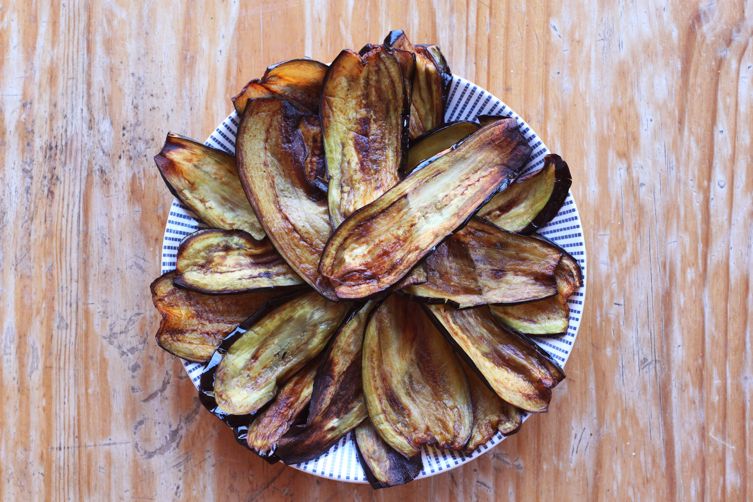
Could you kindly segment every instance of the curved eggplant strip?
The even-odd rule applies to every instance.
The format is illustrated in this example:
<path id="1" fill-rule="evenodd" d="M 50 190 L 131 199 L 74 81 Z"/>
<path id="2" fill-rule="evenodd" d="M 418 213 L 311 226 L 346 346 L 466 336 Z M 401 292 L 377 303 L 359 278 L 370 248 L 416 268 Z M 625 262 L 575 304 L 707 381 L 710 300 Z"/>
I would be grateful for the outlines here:
<path id="1" fill-rule="evenodd" d="M 563 251 L 562 257 L 555 271 L 557 286 L 560 295 L 567 299 L 583 285 L 583 278 L 582 271 L 576 259 L 568 253 Z"/>
<path id="2" fill-rule="evenodd" d="M 466 362 L 463 368 L 469 385 L 473 407 L 473 425 L 470 438 L 463 451 L 469 455 L 480 446 L 487 443 L 498 431 L 505 435 L 510 435 L 516 432 L 521 427 L 523 415 L 521 410 L 499 398 L 476 373 Z"/>
<path id="3" fill-rule="evenodd" d="M 488 306 L 459 310 L 446 305 L 428 305 L 426 306 L 451 340 L 455 342 L 466 355 L 501 399 L 528 412 L 545 412 L 551 399 L 551 391 L 565 376 L 561 368 L 541 349 L 534 342 L 522 335 L 511 331 L 496 322 Z"/>
<path id="4" fill-rule="evenodd" d="M 436 250 L 423 263 L 427 273 L 427 282 L 406 288 L 406 292 L 418 297 L 439 301 L 449 301 L 461 308 L 498 303 L 520 303 L 553 296 L 558 292 L 555 271 L 562 255 L 559 249 L 535 238 L 507 232 L 477 218 L 473 218 L 465 227 L 437 246 Z"/>
<path id="5" fill-rule="evenodd" d="M 424 51 L 430 57 L 431 57 L 440 74 L 443 84 L 443 100 L 446 104 L 449 91 L 449 89 L 452 82 L 452 73 L 448 64 L 439 46 L 435 44 L 417 44 L 416 48 Z"/>
<path id="6" fill-rule="evenodd" d="M 305 176 L 305 166 L 319 151 L 320 145 L 305 142 L 311 136 L 304 132 L 316 118 L 301 111 L 289 102 L 272 98 L 249 101 L 240 125 L 237 139 L 238 171 L 243 187 L 270 239 L 277 250 L 299 276 L 325 297 L 334 300 L 336 296 L 327 280 L 318 272 L 318 262 L 331 231 L 326 201 L 318 190 L 310 186 Z"/>
<path id="7" fill-rule="evenodd" d="M 472 122 L 464 121 L 460 121 L 451 123 L 437 129 L 433 130 L 418 138 L 411 144 L 403 170 L 406 173 L 410 173 L 418 166 L 428 159 L 450 148 L 478 130 L 480 126 Z"/>
<path id="8" fill-rule="evenodd" d="M 312 113 L 316 113 L 318 109 L 323 82 L 328 68 L 326 64 L 310 59 L 295 59 L 278 63 L 267 68 L 262 78 L 252 80 L 231 100 L 238 114 L 242 115 L 249 100 L 267 97 L 278 97 L 292 101 L 307 109 Z"/>
<path id="9" fill-rule="evenodd" d="M 342 51 L 330 66 L 322 91 L 321 119 L 327 174 L 329 178 L 328 197 L 330 220 L 334 228 L 356 210 L 370 203 L 399 182 L 398 173 L 405 149 L 404 123 L 409 112 L 410 96 L 409 82 L 404 79 L 401 64 L 393 51 L 378 46 L 362 55 L 349 50 Z"/>
<path id="10" fill-rule="evenodd" d="M 237 174 L 234 157 L 222 151 L 213 149 L 188 138 L 168 133 L 162 150 L 153 158 L 168 188 L 174 196 L 194 212 L 199 219 L 211 227 L 228 230 L 239 229 L 247 232 L 257 239 L 264 239 L 265 233 L 255 213 L 245 195 Z"/>
<path id="11" fill-rule="evenodd" d="M 479 210 L 478 215 L 503 229 L 514 232 L 529 234 L 544 226 L 555 217 L 565 200 L 572 182 L 571 175 L 567 164 L 558 155 L 550 154 L 545 157 L 544 167 L 536 173 L 524 179 L 519 180 L 512 184 L 505 190 L 497 194 Z"/>
<path id="12" fill-rule="evenodd" d="M 159 346 L 172 354 L 187 360 L 198 362 L 206 362 L 220 344 L 224 336 L 231 332 L 236 326 L 272 298 L 281 295 L 279 291 L 266 290 L 248 293 L 227 295 L 220 297 L 183 289 L 174 285 L 175 272 L 168 272 L 155 280 L 150 286 L 153 303 L 162 316 L 161 322 L 156 337 Z"/>
<path id="13" fill-rule="evenodd" d="M 383 46 L 402 50 L 415 55 L 415 66 L 412 77 L 412 87 L 410 111 L 409 134 L 411 139 L 417 138 L 426 132 L 434 129 L 442 125 L 444 117 L 445 101 L 443 77 L 432 56 L 425 47 L 417 47 L 412 44 L 402 30 L 394 30 L 387 35 Z"/>
<path id="14" fill-rule="evenodd" d="M 450 151 L 431 160 L 429 164 L 406 178 L 374 202 L 362 208 L 340 225 L 327 243 L 318 270 L 329 278 L 339 298 L 360 298 L 372 295 L 395 284 L 438 244 L 468 220 L 487 198 L 517 175 L 529 156 L 531 149 L 517 127 L 513 119 L 501 121 L 481 129 Z"/>
<path id="15" fill-rule="evenodd" d="M 276 251 L 269 240 L 258 241 L 244 231 L 231 231 L 210 229 L 195 232 L 180 244 L 177 255 L 175 284 L 197 291 L 211 294 L 244 292 L 256 289 L 297 285 L 304 283 Z"/>
<path id="16" fill-rule="evenodd" d="M 410 482 L 420 473 L 423 468 L 421 453 L 407 459 L 388 445 L 379 435 L 371 422 L 367 419 L 355 429 L 354 435 L 357 448 L 358 457 L 371 486 L 376 489 L 400 485 Z"/>
<path id="17" fill-rule="evenodd" d="M 214 396 L 220 408 L 229 414 L 238 415 L 254 414 L 275 396 L 279 385 L 322 351 L 351 308 L 350 304 L 330 302 L 314 292 L 309 292 L 289 301 L 260 318 L 228 348 L 217 369 L 214 379 Z"/>
<path id="18" fill-rule="evenodd" d="M 490 305 L 491 310 L 497 319 L 511 329 L 529 336 L 560 336 L 566 334 L 569 324 L 569 307 L 565 298 L 559 294 L 551 297 L 526 303 L 510 305 Z"/>
<path id="19" fill-rule="evenodd" d="M 379 435 L 393 448 L 409 459 L 419 454 L 422 446 L 430 445 L 457 450 L 463 448 L 470 435 L 472 424 L 472 412 L 470 392 L 463 370 L 451 347 L 437 330 L 428 316 L 418 304 L 405 297 L 390 295 L 373 313 L 365 332 L 363 355 L 363 387 L 370 418 Z"/>

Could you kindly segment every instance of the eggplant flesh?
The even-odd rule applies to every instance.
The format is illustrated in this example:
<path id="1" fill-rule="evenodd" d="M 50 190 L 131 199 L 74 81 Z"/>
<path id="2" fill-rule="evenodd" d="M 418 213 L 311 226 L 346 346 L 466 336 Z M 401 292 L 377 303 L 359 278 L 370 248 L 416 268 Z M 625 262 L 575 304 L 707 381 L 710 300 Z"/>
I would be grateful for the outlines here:
<path id="1" fill-rule="evenodd" d="M 176 272 L 168 272 L 155 280 L 150 286 L 153 302 L 162 317 L 156 337 L 158 345 L 172 354 L 187 360 L 198 362 L 204 362 L 208 360 L 226 335 L 279 292 L 265 291 L 225 295 L 221 297 L 201 293 L 177 287 L 174 283 Z"/>
<path id="2" fill-rule="evenodd" d="M 359 460 L 372 487 L 376 489 L 400 485 L 410 482 L 421 472 L 423 465 L 420 453 L 410 458 L 406 458 L 396 451 L 383 441 L 369 420 L 365 421 L 355 429 L 355 439 Z"/>
<path id="3" fill-rule="evenodd" d="M 517 127 L 513 119 L 493 123 L 471 135 L 456 148 L 436 157 L 428 165 L 409 176 L 379 198 L 344 221 L 331 237 L 322 255 L 319 271 L 329 278 L 339 298 L 362 298 L 379 292 L 395 284 L 440 242 L 468 220 L 487 198 L 517 175 L 529 156 L 531 149 Z"/>
<path id="4" fill-rule="evenodd" d="M 509 330 L 496 321 L 488 306 L 466 309 L 456 309 L 446 305 L 428 305 L 427 307 L 448 336 L 458 345 L 495 392 L 503 400 L 528 412 L 545 412 L 551 399 L 551 391 L 565 377 L 562 369 L 541 349 L 533 342 L 524 336 Z"/>
<path id="5" fill-rule="evenodd" d="M 321 352 L 351 307 L 346 303 L 330 302 L 313 291 L 289 301 L 271 311 L 258 320 L 228 348 L 214 375 L 214 396 L 219 407 L 227 413 L 234 415 L 254 414 L 275 396 L 279 385 Z"/>
<path id="6" fill-rule="evenodd" d="M 406 288 L 406 292 L 418 297 L 439 301 L 449 301 L 461 308 L 471 307 L 484 304 L 525 302 L 552 296 L 558 292 L 555 271 L 562 255 L 559 249 L 535 238 L 507 232 L 474 217 L 466 226 L 438 246 L 435 251 L 423 263 L 427 273 L 427 282 Z"/>
<path id="7" fill-rule="evenodd" d="M 307 131 L 317 119 L 286 101 L 272 98 L 251 100 L 246 107 L 239 129 L 237 141 L 238 171 L 243 187 L 270 239 L 279 253 L 299 276 L 325 297 L 334 300 L 336 296 L 329 283 L 318 271 L 319 258 L 324 248 L 331 231 L 326 201 L 321 192 L 310 185 L 305 174 L 307 164 L 321 152 L 321 147 Z"/>
<path id="8" fill-rule="evenodd" d="M 378 46 L 361 55 L 349 50 L 342 51 L 330 66 L 322 92 L 321 118 L 328 183 L 328 199 L 330 219 L 335 228 L 354 211 L 370 203 L 396 184 L 405 148 L 404 122 L 409 110 L 410 82 L 404 79 L 400 61 L 392 50 Z"/>
<path id="9" fill-rule="evenodd" d="M 494 305 L 490 306 L 492 312 L 498 320 L 511 329 L 530 336 L 559 336 L 566 333 L 569 325 L 569 307 L 565 298 L 559 294 L 554 296 L 540 300 L 513 305 Z"/>
<path id="10" fill-rule="evenodd" d="M 576 259 L 568 253 L 563 252 L 562 257 L 555 271 L 557 286 L 560 295 L 567 299 L 583 285 L 583 278 L 582 271 Z"/>
<path id="11" fill-rule="evenodd" d="M 536 173 L 524 179 L 516 181 L 505 190 L 497 194 L 479 210 L 477 215 L 506 230 L 526 234 L 531 233 L 544 226 L 555 217 L 565 200 L 572 182 L 571 175 L 567 164 L 558 155 L 550 154 L 545 157 L 544 167 Z"/>
<path id="12" fill-rule="evenodd" d="M 210 148 L 195 141 L 175 134 L 169 133 L 159 154 L 154 157 L 155 162 L 170 191 L 202 221 L 211 227 L 228 230 L 239 229 L 247 232 L 257 239 L 262 239 L 265 233 L 255 213 L 245 195 L 237 174 L 234 157 L 224 152 Z"/>
<path id="13" fill-rule="evenodd" d="M 406 173 L 410 173 L 418 166 L 431 157 L 450 148 L 478 130 L 481 127 L 473 122 L 463 121 L 452 123 L 431 131 L 415 140 L 408 151 L 407 158 L 403 170 Z"/>
<path id="14" fill-rule="evenodd" d="M 406 297 L 390 295 L 373 313 L 365 331 L 363 357 L 363 387 L 370 419 L 384 441 L 408 459 L 418 455 L 422 446 L 431 445 L 455 450 L 462 449 L 470 436 L 472 424 L 472 411 L 470 394 L 464 373 L 452 349 L 420 306 Z"/>
<path id="15" fill-rule="evenodd" d="M 209 229 L 196 232 L 183 241 L 179 247 L 177 256 L 175 284 L 204 293 L 233 293 L 249 291 L 255 289 L 304 284 L 300 278 L 279 255 L 269 240 L 257 241 L 249 234 L 243 231 L 230 231 Z"/>
<path id="16" fill-rule="evenodd" d="M 239 115 L 243 115 L 246 105 L 250 100 L 267 97 L 278 97 L 292 101 L 313 113 L 317 113 L 323 83 L 328 67 L 324 63 L 309 59 L 295 59 L 273 65 L 267 68 L 262 78 L 250 81 L 232 100 L 235 108 Z"/>

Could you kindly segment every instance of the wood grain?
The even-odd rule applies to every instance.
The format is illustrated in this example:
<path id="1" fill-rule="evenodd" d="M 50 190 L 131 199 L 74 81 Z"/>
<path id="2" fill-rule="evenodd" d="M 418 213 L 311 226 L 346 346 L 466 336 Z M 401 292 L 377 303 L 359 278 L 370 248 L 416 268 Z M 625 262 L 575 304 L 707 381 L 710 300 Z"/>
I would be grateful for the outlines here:
<path id="1" fill-rule="evenodd" d="M 122 0 L 102 2 L 3 2 L 0 6 L 0 274 L 1 383 L 0 498 L 147 500 L 189 499 L 302 500 L 452 500 L 547 499 L 740 500 L 753 498 L 753 342 L 751 329 L 753 249 L 753 0 L 597 2 L 424 2 L 278 1 L 181 3 Z M 414 41 L 440 43 L 454 72 L 484 86 L 524 116 L 550 147 L 568 160 L 575 180 L 573 188 L 585 226 L 590 270 L 585 317 L 564 384 L 558 388 L 549 413 L 529 420 L 520 433 L 469 465 L 405 487 L 380 491 L 322 480 L 279 465 L 268 465 L 241 450 L 215 419 L 202 411 L 179 362 L 159 350 L 152 337 L 159 321 L 148 296 L 147 284 L 158 274 L 162 230 L 171 199 L 151 161 L 168 130 L 204 139 L 231 108 L 229 97 L 272 62 L 304 54 L 328 62 L 343 48 L 378 41 L 391 28 L 403 27 Z"/>

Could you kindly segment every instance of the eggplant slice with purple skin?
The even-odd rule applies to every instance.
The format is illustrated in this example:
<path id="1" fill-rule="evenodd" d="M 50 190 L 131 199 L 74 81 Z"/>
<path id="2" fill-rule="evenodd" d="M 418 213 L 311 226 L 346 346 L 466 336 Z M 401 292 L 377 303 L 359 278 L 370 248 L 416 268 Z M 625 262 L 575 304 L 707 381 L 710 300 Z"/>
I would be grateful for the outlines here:
<path id="1" fill-rule="evenodd" d="M 237 174 L 234 157 L 224 152 L 208 147 L 188 138 L 169 133 L 160 153 L 153 158 L 169 190 L 202 221 L 211 227 L 228 230 L 239 229 L 247 232 L 257 239 L 261 239 L 266 235 L 255 213 L 245 195 Z"/>
<path id="2" fill-rule="evenodd" d="M 456 450 L 462 449 L 470 436 L 473 418 L 470 391 L 460 363 L 451 347 L 419 305 L 406 297 L 391 294 L 373 313 L 366 327 L 363 352 L 363 388 L 370 419 L 384 441 L 408 459 L 419 454 L 422 446 L 431 445 Z"/>
<path id="3" fill-rule="evenodd" d="M 209 229 L 199 231 L 191 235 L 179 245 L 177 256 L 175 283 L 180 286 L 210 294 L 220 294 L 244 292 L 256 289 L 298 285 L 305 284 L 276 251 L 269 240 L 257 241 L 247 232 Z"/>
<path id="4" fill-rule="evenodd" d="M 558 292 L 555 272 L 562 255 L 560 250 L 539 239 L 508 232 L 477 218 L 473 218 L 465 227 L 437 246 L 435 251 L 422 263 L 427 273 L 427 282 L 407 287 L 405 291 L 415 296 L 437 302 L 450 302 L 461 308 L 487 304 L 527 302 L 553 296 Z"/>
<path id="5" fill-rule="evenodd" d="M 335 301 L 336 296 L 329 283 L 318 271 L 319 259 L 331 232 L 326 199 L 319 190 L 311 186 L 305 175 L 307 163 L 316 162 L 316 157 L 321 154 L 321 145 L 310 131 L 318 119 L 286 101 L 273 98 L 262 98 L 250 101 L 247 105 L 239 128 L 237 140 L 238 171 L 243 187 L 270 239 L 277 250 L 299 276 L 325 297 Z"/>
<path id="6" fill-rule="evenodd" d="M 525 303 L 510 305 L 490 305 L 491 310 L 497 319 L 511 329 L 530 336 L 547 336 L 551 337 L 564 335 L 567 331 L 569 323 L 569 307 L 566 299 L 558 293 L 557 295 L 540 300 Z"/>
<path id="7" fill-rule="evenodd" d="M 551 154 L 545 157 L 544 167 L 539 171 L 510 185 L 507 189 L 497 194 L 479 210 L 478 215 L 503 229 L 514 232 L 529 234 L 544 226 L 555 217 L 565 200 L 572 182 L 571 176 L 567 163 L 557 155 Z"/>
<path id="8" fill-rule="evenodd" d="M 162 317 L 156 337 L 158 345 L 172 354 L 187 360 L 197 362 L 204 362 L 208 360 L 227 334 L 269 300 L 280 295 L 279 291 L 268 290 L 220 296 L 205 294 L 177 287 L 174 283 L 176 272 L 169 272 L 156 279 L 150 286 L 153 302 Z"/>
<path id="9" fill-rule="evenodd" d="M 338 330 L 316 375 L 306 423 L 293 428 L 280 442 L 276 455 L 287 463 L 297 463 L 315 458 L 328 449 L 345 434 L 359 425 L 368 416 L 363 395 L 361 379 L 363 338 L 365 327 L 371 313 L 377 304 L 374 300 L 361 306 Z"/>
<path id="10" fill-rule="evenodd" d="M 275 396 L 279 386 L 322 351 L 351 308 L 348 303 L 330 302 L 315 292 L 309 292 L 286 302 L 260 318 L 228 348 L 215 373 L 213 389 L 216 402 L 225 413 L 236 415 L 254 414 Z"/>
<path id="11" fill-rule="evenodd" d="M 328 67 L 323 63 L 309 59 L 294 59 L 273 65 L 267 68 L 262 78 L 250 81 L 232 100 L 238 115 L 242 115 L 249 100 L 267 97 L 278 97 L 292 101 L 315 114 L 318 110 L 322 87 Z"/>
<path id="12" fill-rule="evenodd" d="M 355 429 L 354 437 L 357 449 L 357 455 L 371 486 L 376 489 L 400 485 L 412 481 L 421 471 L 423 467 L 422 457 L 420 453 L 410 458 L 406 458 L 388 445 L 379 435 L 368 418 Z"/>
<path id="13" fill-rule="evenodd" d="M 409 176 L 372 203 L 360 209 L 341 224 L 329 240 L 324 250 L 319 267 L 320 272 L 330 280 L 339 298 L 363 298 L 387 289 L 398 282 L 425 256 L 445 238 L 464 224 L 489 197 L 517 176 L 529 157 L 531 149 L 513 119 L 499 121 L 477 131 L 455 148 L 432 159 L 428 165 Z"/>
<path id="14" fill-rule="evenodd" d="M 566 377 L 561 368 L 552 360 L 550 356 L 524 335 L 509 330 L 496 321 L 488 306 L 465 309 L 455 309 L 449 305 L 426 305 L 427 307 L 446 334 L 464 353 L 501 399 L 528 412 L 543 412 L 547 410 L 553 388 Z"/>
<path id="15" fill-rule="evenodd" d="M 378 45 L 362 55 L 349 50 L 342 51 L 330 66 L 323 88 L 321 106 L 321 121 L 328 180 L 328 200 L 330 220 L 334 228 L 355 211 L 373 201 L 400 181 L 398 174 L 406 148 L 405 124 L 410 104 L 410 82 L 403 77 L 402 60 L 395 56 L 397 52 Z M 413 64 L 412 55 L 409 64 Z"/>
<path id="16" fill-rule="evenodd" d="M 404 173 L 410 173 L 418 166 L 435 155 L 448 149 L 459 143 L 464 139 L 478 130 L 480 126 L 472 122 L 464 121 L 460 121 L 451 123 L 437 129 L 435 129 L 416 139 L 411 145 L 408 151 L 407 158 L 403 170 Z"/>

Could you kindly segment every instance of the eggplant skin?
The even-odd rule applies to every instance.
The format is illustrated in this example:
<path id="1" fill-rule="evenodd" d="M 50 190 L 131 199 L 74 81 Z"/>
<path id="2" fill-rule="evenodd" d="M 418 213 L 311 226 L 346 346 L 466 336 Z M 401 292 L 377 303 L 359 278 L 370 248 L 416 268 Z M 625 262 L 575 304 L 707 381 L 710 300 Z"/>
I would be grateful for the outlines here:
<path id="1" fill-rule="evenodd" d="M 169 132 L 162 149 L 154 158 L 156 164 L 166 184 L 173 195 L 194 212 L 199 219 L 211 227 L 228 230 L 239 229 L 247 232 L 257 239 L 262 239 L 265 235 L 261 225 L 243 192 L 236 170 L 234 157 L 224 152 L 210 148 L 195 141 Z"/>
<path id="2" fill-rule="evenodd" d="M 436 301 L 449 301 L 461 308 L 487 304 L 526 302 L 552 296 L 558 292 L 555 272 L 562 255 L 559 249 L 535 238 L 504 231 L 485 221 L 474 218 L 465 227 L 437 246 L 436 250 L 423 263 L 427 273 L 426 282 L 408 287 L 405 291 L 415 296 Z"/>
<path id="3" fill-rule="evenodd" d="M 320 272 L 330 280 L 339 298 L 363 298 L 381 291 L 395 284 L 438 244 L 467 221 L 486 200 L 502 186 L 518 175 L 530 155 L 531 149 L 513 119 L 508 119 L 492 124 L 474 133 L 453 150 L 437 157 L 425 167 L 409 176 L 372 203 L 360 209 L 341 224 L 330 238 L 324 250 L 319 267 Z"/>
<path id="4" fill-rule="evenodd" d="M 400 454 L 383 441 L 369 420 L 365 421 L 355 429 L 355 439 L 358 457 L 371 486 L 376 489 L 400 485 L 410 482 L 420 473 L 423 468 L 421 453 L 407 459 Z"/>
<path id="5" fill-rule="evenodd" d="M 390 295 L 373 313 L 365 331 L 363 357 L 363 387 L 370 419 L 384 441 L 407 458 L 415 457 L 425 444 L 456 450 L 462 449 L 470 436 L 472 424 L 472 408 L 469 388 L 459 361 L 450 346 L 420 306 L 406 297 Z"/>
<path id="6" fill-rule="evenodd" d="M 526 178 L 515 182 L 505 190 L 497 194 L 483 207 L 479 211 L 478 215 L 505 230 L 529 234 L 544 226 L 555 217 L 565 200 L 572 182 L 570 171 L 566 162 L 557 155 L 551 154 L 545 157 L 544 166 L 540 171 Z"/>
<path id="7" fill-rule="evenodd" d="M 275 396 L 279 385 L 322 351 L 337 328 L 345 318 L 351 307 L 348 303 L 329 302 L 315 292 L 308 292 L 279 306 L 259 319 L 230 346 L 218 366 L 214 378 L 214 395 L 217 403 L 224 412 L 233 415 L 254 414 Z"/>
<path id="8" fill-rule="evenodd" d="M 196 232 L 183 241 L 179 247 L 177 256 L 175 284 L 197 291 L 211 294 L 244 292 L 264 288 L 299 285 L 304 283 L 276 251 L 269 240 L 257 241 L 249 234 L 240 230 L 232 231 L 209 229 Z"/>
<path id="9" fill-rule="evenodd" d="M 321 118 L 327 173 L 329 179 L 328 196 L 330 219 L 335 228 L 354 211 L 370 203 L 399 182 L 398 172 L 402 163 L 405 148 L 404 127 L 410 104 L 410 83 L 404 79 L 400 61 L 394 51 L 378 46 L 362 55 L 346 49 L 342 51 L 330 66 L 322 92 Z"/>
<path id="10" fill-rule="evenodd" d="M 409 149 L 403 171 L 409 173 L 425 161 L 457 144 L 480 128 L 478 124 L 466 121 L 454 122 L 428 132 L 414 141 Z"/>
<path id="11" fill-rule="evenodd" d="M 250 81 L 232 100 L 238 114 L 242 115 L 249 100 L 267 97 L 277 97 L 290 100 L 305 108 L 313 113 L 317 113 L 323 83 L 328 67 L 324 63 L 309 59 L 295 59 L 278 63 L 267 68 L 262 78 Z"/>
<path id="12" fill-rule="evenodd" d="M 180 288 L 174 284 L 176 272 L 168 272 L 155 280 L 150 287 L 153 303 L 162 316 L 156 339 L 160 347 L 172 354 L 187 360 L 197 362 L 205 362 L 210 358 L 225 336 L 255 311 L 280 292 L 266 290 L 248 293 L 219 296 L 205 294 Z"/>
<path id="13" fill-rule="evenodd" d="M 465 354 L 501 399 L 528 412 L 545 412 L 551 399 L 551 391 L 565 376 L 561 368 L 542 350 L 528 338 L 505 328 L 495 320 L 488 306 L 460 310 L 446 305 L 426 305 L 429 310 L 448 336 Z"/>
<path id="14" fill-rule="evenodd" d="M 497 319 L 511 329 L 530 336 L 560 336 L 566 333 L 569 325 L 569 307 L 566 299 L 559 294 L 554 296 L 540 300 L 512 305 L 490 305 L 491 310 Z"/>
<path id="15" fill-rule="evenodd" d="M 238 160 L 238 171 L 243 187 L 270 239 L 279 253 L 298 275 L 321 294 L 333 301 L 337 298 L 328 280 L 318 272 L 319 259 L 331 232 L 327 204 L 320 191 L 310 186 L 305 176 L 306 164 L 322 151 L 319 144 L 309 143 L 305 139 L 313 140 L 314 136 L 303 131 L 308 130 L 317 119 L 289 102 L 273 98 L 263 98 L 250 101 L 247 105 L 240 125 L 236 144 Z"/>

